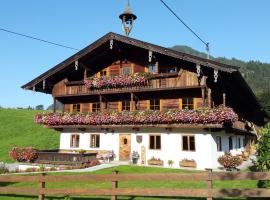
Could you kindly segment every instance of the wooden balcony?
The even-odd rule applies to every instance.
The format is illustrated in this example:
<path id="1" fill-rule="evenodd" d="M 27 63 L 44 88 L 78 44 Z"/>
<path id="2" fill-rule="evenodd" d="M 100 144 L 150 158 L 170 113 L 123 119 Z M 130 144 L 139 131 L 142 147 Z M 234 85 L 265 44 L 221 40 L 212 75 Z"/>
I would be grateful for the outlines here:
<path id="1" fill-rule="evenodd" d="M 62 81 L 58 83 L 55 87 L 53 91 L 53 96 L 56 97 L 66 96 L 83 95 L 90 95 L 107 94 L 120 93 L 139 92 L 156 91 L 165 90 L 188 89 L 197 88 L 201 88 L 206 86 L 205 80 L 204 76 L 199 83 L 197 76 L 186 75 L 180 76 L 176 73 L 166 73 L 162 74 L 157 74 L 155 75 L 143 85 L 137 86 L 124 87 L 112 88 L 94 89 L 90 89 L 85 86 L 83 81 Z"/>
<path id="2" fill-rule="evenodd" d="M 38 156 L 38 157 L 35 162 L 37 163 L 48 164 L 54 164 L 73 165 L 77 165 L 81 164 L 86 163 L 96 158 L 97 153 L 61 153 L 57 150 L 41 150 L 37 152 Z"/>

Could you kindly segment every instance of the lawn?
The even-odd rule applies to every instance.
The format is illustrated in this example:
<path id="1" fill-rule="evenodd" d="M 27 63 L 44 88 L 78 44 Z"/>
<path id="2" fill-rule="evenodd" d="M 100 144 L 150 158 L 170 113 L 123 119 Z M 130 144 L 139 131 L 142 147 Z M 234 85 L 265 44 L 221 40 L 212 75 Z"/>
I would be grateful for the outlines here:
<path id="1" fill-rule="evenodd" d="M 119 182 L 119 187 L 124 188 L 186 188 L 205 188 L 205 182 L 184 181 L 186 182 L 172 181 L 153 181 L 149 182 L 135 181 L 131 181 L 127 182 Z M 113 170 L 117 170 L 121 173 L 164 173 L 168 172 L 175 173 L 196 173 L 199 171 L 190 171 L 177 169 L 159 168 L 149 167 L 127 166 L 112 167 L 114 168 L 103 169 L 98 171 L 79 174 L 110 174 Z M 46 187 L 51 188 L 111 188 L 111 182 L 93 182 L 91 183 L 50 183 L 46 184 Z M 257 188 L 257 181 L 215 181 L 214 184 L 214 188 Z M 10 196 L 0 196 L 0 199 L 4 199 L 11 200 L 15 199 L 22 200 L 32 200 L 38 197 L 16 196 L 12 195 Z M 191 198 L 147 198 L 143 197 L 127 198 L 121 197 L 120 200 L 128 199 L 141 200 L 139 199 L 156 200 L 164 199 L 168 200 L 177 199 L 193 199 Z M 111 199 L 108 197 L 94 197 L 90 198 L 74 197 L 66 198 L 72 200 L 95 199 L 100 200 Z M 11 185 L 14 187 L 37 187 L 38 184 L 20 183 L 16 183 Z M 47 197 L 46 200 L 61 199 L 66 199 L 63 197 Z M 62 175 L 73 174 L 75 173 L 60 173 Z M 193 198 L 197 200 L 201 198 L 199 198 Z M 54 172 L 50 174 L 55 174 Z"/>
<path id="2" fill-rule="evenodd" d="M 53 149 L 59 147 L 59 135 L 56 131 L 49 129 L 43 127 L 34 123 L 33 120 L 35 113 L 40 112 L 40 111 L 29 110 L 9 109 L 0 109 L 0 136 L 1 140 L 0 149 L 0 162 L 13 162 L 9 157 L 8 153 L 14 146 L 23 147 L 29 146 L 34 147 L 40 149 Z"/>

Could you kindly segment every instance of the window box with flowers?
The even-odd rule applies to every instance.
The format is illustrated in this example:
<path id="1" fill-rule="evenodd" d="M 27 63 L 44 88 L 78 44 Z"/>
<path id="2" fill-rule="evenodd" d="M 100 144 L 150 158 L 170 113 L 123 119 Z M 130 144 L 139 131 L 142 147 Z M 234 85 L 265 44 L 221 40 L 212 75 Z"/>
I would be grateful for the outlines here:
<path id="1" fill-rule="evenodd" d="M 184 159 L 180 161 L 179 164 L 180 167 L 185 167 L 196 168 L 197 166 L 197 164 L 195 160 L 191 159 Z"/>
<path id="2" fill-rule="evenodd" d="M 152 157 L 152 158 L 148 160 L 148 165 L 161 166 L 165 165 L 164 164 L 163 160 L 162 160 L 159 158 Z"/>

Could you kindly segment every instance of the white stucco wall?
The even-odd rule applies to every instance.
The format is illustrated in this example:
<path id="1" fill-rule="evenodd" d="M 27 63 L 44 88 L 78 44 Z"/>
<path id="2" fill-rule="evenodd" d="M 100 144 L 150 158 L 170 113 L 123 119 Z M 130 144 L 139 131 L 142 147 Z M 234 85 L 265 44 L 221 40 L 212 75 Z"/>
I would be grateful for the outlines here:
<path id="1" fill-rule="evenodd" d="M 137 151 L 140 155 L 141 159 L 141 147 L 144 146 L 146 151 L 146 161 L 152 157 L 159 158 L 164 161 L 164 166 L 168 168 L 168 160 L 174 160 L 173 167 L 179 168 L 179 162 L 183 159 L 193 159 L 197 162 L 197 169 L 214 168 L 220 167 L 217 161 L 217 158 L 229 150 L 229 137 L 231 136 L 233 140 L 233 150 L 231 150 L 231 154 L 241 154 L 241 151 L 244 150 L 243 141 L 244 136 L 238 136 L 221 132 L 213 132 L 213 133 L 198 129 L 174 129 L 168 133 L 165 129 L 157 128 L 148 128 L 146 129 L 142 128 L 136 132 L 131 129 L 114 129 L 114 131 L 109 131 L 105 133 L 99 129 L 93 130 L 87 130 L 83 132 L 78 131 L 77 134 L 80 134 L 80 144 L 78 148 L 70 148 L 70 136 L 75 133 L 74 130 L 66 130 L 61 133 L 60 140 L 60 149 L 71 150 L 81 149 L 90 150 L 113 150 L 116 155 L 116 160 L 119 160 L 119 134 L 131 134 L 131 151 Z M 182 151 L 182 135 L 195 135 L 195 151 Z M 149 150 L 149 135 L 154 134 L 161 135 L 161 150 Z M 90 148 L 90 134 L 100 134 L 100 148 Z M 216 143 L 216 136 L 222 136 L 222 151 L 218 153 Z M 136 135 L 141 135 L 143 139 L 141 143 L 136 142 Z M 237 138 L 240 138 L 241 143 L 240 148 L 237 147 Z M 139 163 L 141 163 L 139 159 Z"/>

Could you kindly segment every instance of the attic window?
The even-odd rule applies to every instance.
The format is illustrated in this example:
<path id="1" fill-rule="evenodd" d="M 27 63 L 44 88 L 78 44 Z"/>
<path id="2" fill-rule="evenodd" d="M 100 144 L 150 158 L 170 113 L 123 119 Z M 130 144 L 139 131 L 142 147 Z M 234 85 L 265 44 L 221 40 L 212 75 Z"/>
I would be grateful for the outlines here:
<path id="1" fill-rule="evenodd" d="M 123 75 L 128 75 L 126 76 L 131 75 L 131 68 L 129 67 L 123 67 Z"/>
<path id="2" fill-rule="evenodd" d="M 157 66 L 155 65 L 149 65 L 148 68 L 148 72 L 151 73 L 157 73 Z"/>

